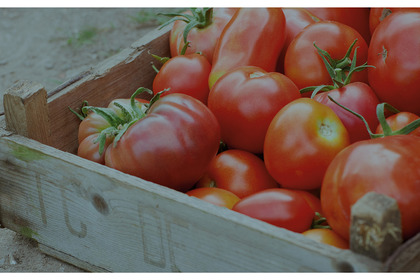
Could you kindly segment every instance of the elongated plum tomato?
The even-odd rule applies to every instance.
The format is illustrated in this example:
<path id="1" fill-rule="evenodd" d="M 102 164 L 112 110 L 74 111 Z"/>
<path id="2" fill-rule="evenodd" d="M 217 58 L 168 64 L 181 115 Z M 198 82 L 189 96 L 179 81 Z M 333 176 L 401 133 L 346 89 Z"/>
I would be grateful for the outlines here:
<path id="1" fill-rule="evenodd" d="M 323 181 L 321 191 L 321 203 L 324 214 L 333 230 L 349 241 L 349 234 L 351 214 L 351 208 L 354 203 L 368 192 L 375 192 L 387 195 L 397 201 L 401 216 L 403 237 L 405 240 L 420 232 L 420 156 L 420 138 L 412 135 L 395 135 L 356 142 L 340 152 L 333 160 L 328 168 Z"/>
<path id="2" fill-rule="evenodd" d="M 267 131 L 264 146 L 264 161 L 268 171 L 281 186 L 286 188 L 301 189 L 315 189 L 321 186 L 323 177 L 328 166 L 333 159 L 341 150 L 349 145 L 349 134 L 341 121 L 331 108 L 312 99 L 308 98 L 300 98 L 291 102 L 282 108 L 276 115 L 272 121 Z"/>
<path id="3" fill-rule="evenodd" d="M 230 148 L 235 149 L 240 149 L 260 155 L 263 151 L 264 139 L 270 122 L 281 108 L 290 102 L 301 97 L 298 89 L 294 83 L 283 74 L 276 72 L 266 72 L 261 67 L 248 66 L 237 68 L 228 72 L 215 83 L 210 92 L 208 106 L 218 120 L 221 127 L 222 139 L 225 144 Z"/>
<path id="4" fill-rule="evenodd" d="M 280 188 L 276 188 L 274 189 L 267 189 L 246 197 L 242 199 L 234 206 L 232 210 L 244 214 L 253 218 L 261 220 L 276 226 L 284 228 L 296 232 L 302 232 L 308 230 L 311 225 L 315 214 L 304 197 L 296 191 Z"/>
<path id="5" fill-rule="evenodd" d="M 205 175 L 201 178 L 197 184 L 197 187 L 215 187 L 227 190 L 235 194 L 240 198 L 244 197 L 265 189 L 274 188 L 278 187 L 278 185 L 268 172 L 262 159 L 251 153 L 246 151 L 231 149 L 220 153 L 211 161 Z"/>
<path id="6" fill-rule="evenodd" d="M 162 98 L 154 103 L 142 118 L 130 126 L 118 142 L 109 146 L 105 154 L 105 164 L 120 171 L 181 191 L 185 191 L 191 188 L 204 174 L 210 162 L 217 153 L 220 142 L 220 127 L 216 119 L 209 109 L 201 102 L 190 96 L 178 93 L 173 93 Z"/>
<path id="7" fill-rule="evenodd" d="M 231 192 L 227 190 L 219 188 L 209 187 L 204 187 L 202 188 L 196 188 L 188 191 L 186 194 L 200 199 L 213 204 L 219 206 L 225 207 L 231 210 L 235 204 L 241 199 Z"/>
<path id="8" fill-rule="evenodd" d="M 260 67 L 266 71 L 271 72 L 275 70 L 277 61 L 284 44 L 286 23 L 284 14 L 281 8 L 239 8 L 232 18 L 226 26 L 217 42 L 214 53 L 212 63 L 212 69 L 209 78 L 209 88 L 212 88 L 215 82 L 228 71 L 238 67 L 250 65 Z"/>

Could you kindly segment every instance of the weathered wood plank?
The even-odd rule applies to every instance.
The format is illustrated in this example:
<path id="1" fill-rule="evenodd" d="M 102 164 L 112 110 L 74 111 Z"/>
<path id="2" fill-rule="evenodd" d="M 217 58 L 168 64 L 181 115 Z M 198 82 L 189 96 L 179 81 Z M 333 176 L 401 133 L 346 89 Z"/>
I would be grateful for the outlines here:
<path id="1" fill-rule="evenodd" d="M 80 158 L 18 135 L 0 138 L 0 199 L 0 218 L 3 225 L 18 232 L 23 230 L 34 233 L 32 237 L 41 244 L 61 253 L 60 257 L 71 256 L 67 261 L 76 265 L 83 261 L 90 269 L 112 271 L 291 271 L 380 271 L 383 265 L 347 250 L 342 250 L 315 242 L 301 235 L 250 218 L 230 210 L 207 203 L 184 194 L 137 178 Z"/>
<path id="2" fill-rule="evenodd" d="M 48 116 L 47 99 L 47 92 L 40 84 L 29 81 L 20 81 L 7 90 L 3 98 L 4 102 L 6 125 L 6 129 L 46 144 L 50 144 L 50 128 Z"/>
<path id="3" fill-rule="evenodd" d="M 398 248 L 390 258 L 386 261 L 385 266 L 385 271 L 404 272 L 420 272 L 420 232 L 417 235 L 407 241 Z"/>
<path id="4" fill-rule="evenodd" d="M 48 109 L 51 128 L 51 146 L 55 147 L 61 150 L 75 153 L 77 149 L 77 131 L 79 123 L 78 119 L 67 107 L 77 109 L 81 107 L 83 101 L 88 101 L 90 105 L 106 107 L 111 100 L 118 98 L 128 98 L 134 93 L 137 88 L 142 87 L 152 88 L 152 82 L 156 73 L 151 66 L 153 59 L 149 52 L 153 50 L 153 53 L 163 56 L 169 56 L 169 50 L 168 39 L 170 26 L 160 30 L 156 30 L 146 35 L 126 49 L 99 64 L 90 70 L 90 72 L 81 79 L 54 94 L 48 98 Z M 62 128 L 66 125 L 66 129 Z"/>

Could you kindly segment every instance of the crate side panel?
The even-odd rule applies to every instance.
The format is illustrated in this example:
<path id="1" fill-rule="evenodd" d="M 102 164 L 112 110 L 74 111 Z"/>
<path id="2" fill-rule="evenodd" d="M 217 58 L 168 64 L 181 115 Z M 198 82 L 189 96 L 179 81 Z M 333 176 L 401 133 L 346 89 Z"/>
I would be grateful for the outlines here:
<path id="1" fill-rule="evenodd" d="M 272 226 L 226 209 L 209 204 L 175 191 L 122 173 L 49 147 L 32 140 L 17 135 L 0 138 L 0 171 L 4 174 L 0 179 L 0 211 L 1 223 L 10 229 L 30 235 L 40 243 L 66 256 L 72 256 L 66 261 L 80 266 L 80 261 L 87 264 L 82 268 L 89 267 L 109 271 L 224 271 L 336 271 L 349 270 L 360 271 L 379 270 L 380 266 L 363 258 L 358 259 L 349 250 L 342 250 L 316 243 L 298 234 Z"/>
<path id="2" fill-rule="evenodd" d="M 49 116 L 51 124 L 52 146 L 62 150 L 75 153 L 77 149 L 77 131 L 80 121 L 67 107 L 79 110 L 84 101 L 88 101 L 89 105 L 106 107 L 111 100 L 118 98 L 128 98 L 140 87 L 152 88 L 152 82 L 156 73 L 151 66 L 153 59 L 149 52 L 151 49 L 160 55 L 165 56 L 169 55 L 169 48 L 167 45 L 169 35 L 167 30 L 156 31 L 138 41 L 136 46 L 128 48 L 99 64 L 94 68 L 90 70 L 90 73 L 75 83 L 56 93 L 48 99 Z"/>

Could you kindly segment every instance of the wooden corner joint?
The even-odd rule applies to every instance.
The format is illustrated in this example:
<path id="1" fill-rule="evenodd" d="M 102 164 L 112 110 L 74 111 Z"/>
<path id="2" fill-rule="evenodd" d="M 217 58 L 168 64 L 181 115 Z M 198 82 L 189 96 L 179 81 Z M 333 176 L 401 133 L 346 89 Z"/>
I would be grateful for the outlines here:
<path id="1" fill-rule="evenodd" d="M 50 132 L 47 99 L 47 93 L 44 87 L 38 83 L 30 81 L 18 81 L 10 88 L 6 92 L 4 96 L 4 106 L 6 125 L 7 130 L 18 134 L 38 141 L 45 144 L 49 144 L 50 140 Z"/>
<path id="2" fill-rule="evenodd" d="M 357 201 L 353 206 L 351 210 L 350 243 L 351 250 L 357 253 L 365 255 L 379 261 L 384 262 L 403 242 L 401 226 L 401 218 L 399 209 L 396 200 L 385 195 L 373 192 L 370 192 Z"/>

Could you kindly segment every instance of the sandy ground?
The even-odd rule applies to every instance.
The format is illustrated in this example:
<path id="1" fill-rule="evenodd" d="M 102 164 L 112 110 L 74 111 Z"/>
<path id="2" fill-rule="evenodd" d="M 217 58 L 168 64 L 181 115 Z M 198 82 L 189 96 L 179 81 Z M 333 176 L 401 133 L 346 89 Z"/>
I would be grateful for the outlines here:
<path id="1" fill-rule="evenodd" d="M 132 43 L 159 25 L 165 18 L 161 17 L 156 21 L 156 13 L 162 11 L 168 11 L 168 9 L 159 8 L 151 9 L 104 8 L 100 9 L 74 8 L 32 8 L 28 9 L 20 8 L 0 8 L 0 115 L 3 114 L 2 94 L 18 80 L 30 80 L 38 82 L 45 86 L 48 92 L 78 73 L 127 47 Z M 0 228 L 0 272 L 80 272 L 81 270 L 71 265 L 59 261 L 42 253 L 38 250 L 37 243 L 7 229 Z"/>

